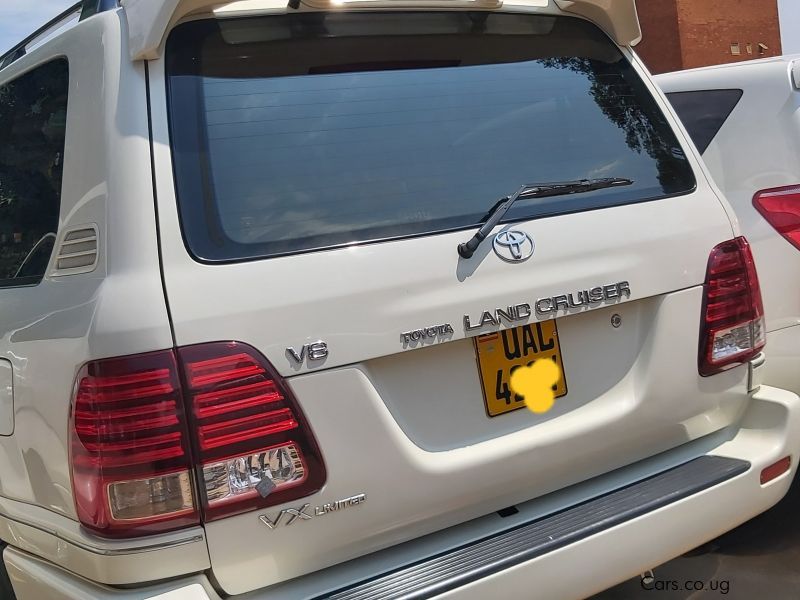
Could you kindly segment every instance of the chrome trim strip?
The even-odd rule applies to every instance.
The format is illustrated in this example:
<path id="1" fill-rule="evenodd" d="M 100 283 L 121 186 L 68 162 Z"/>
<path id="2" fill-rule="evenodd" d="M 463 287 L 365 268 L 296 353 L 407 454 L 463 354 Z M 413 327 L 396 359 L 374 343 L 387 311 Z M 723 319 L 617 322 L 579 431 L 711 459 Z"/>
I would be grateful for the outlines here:
<path id="1" fill-rule="evenodd" d="M 164 550 L 189 544 L 204 541 L 204 535 L 193 535 L 189 537 L 168 541 L 151 544 L 125 548 L 105 548 L 68 538 L 60 534 L 56 530 L 51 530 L 36 524 L 0 513 L 0 519 L 5 519 L 12 522 L 35 529 L 39 531 L 50 535 L 59 540 L 91 553 L 103 556 L 122 556 Z"/>

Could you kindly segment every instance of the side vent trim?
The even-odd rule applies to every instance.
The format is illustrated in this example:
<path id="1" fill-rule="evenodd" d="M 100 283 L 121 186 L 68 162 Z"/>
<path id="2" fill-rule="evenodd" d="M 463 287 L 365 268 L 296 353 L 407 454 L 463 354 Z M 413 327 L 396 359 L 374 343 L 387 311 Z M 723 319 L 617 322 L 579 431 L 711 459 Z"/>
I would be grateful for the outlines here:
<path id="1" fill-rule="evenodd" d="M 51 277 L 60 277 L 92 272 L 96 268 L 98 260 L 99 236 L 98 229 L 95 223 L 70 229 L 65 232 L 58 247 L 54 263 L 54 268 L 51 273 Z"/>

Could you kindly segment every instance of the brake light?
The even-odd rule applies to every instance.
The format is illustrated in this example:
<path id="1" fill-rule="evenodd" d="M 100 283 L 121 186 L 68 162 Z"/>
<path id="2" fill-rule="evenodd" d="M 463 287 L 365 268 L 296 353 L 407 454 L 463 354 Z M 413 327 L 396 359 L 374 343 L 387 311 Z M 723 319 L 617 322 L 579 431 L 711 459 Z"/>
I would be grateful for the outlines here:
<path id="1" fill-rule="evenodd" d="M 765 346 L 765 328 L 763 307 L 758 279 L 750 247 L 745 238 L 741 237 L 717 245 L 712 251 L 709 259 L 706 279 L 700 338 L 699 371 L 701 375 L 708 376 L 747 362 L 756 356 Z"/>
<path id="2" fill-rule="evenodd" d="M 191 471 L 192 467 L 178 375 L 173 352 L 167 351 L 89 363 L 80 371 L 71 416 L 71 455 L 73 487 L 78 517 L 84 525 L 107 536 L 160 532 L 198 523 L 199 519 L 194 495 Z"/>
<path id="3" fill-rule="evenodd" d="M 312 494 L 320 489 L 325 478 L 325 471 L 318 448 L 292 396 L 280 377 L 256 350 L 241 343 L 216 343 L 183 348 L 178 351 L 184 369 L 191 424 L 195 437 L 204 520 L 208 521 L 258 508 L 282 503 Z"/>
<path id="4" fill-rule="evenodd" d="M 285 383 L 260 354 L 247 345 L 232 342 L 200 345 L 181 349 L 91 362 L 84 366 L 78 376 L 70 420 L 72 479 L 78 517 L 82 524 L 100 534 L 111 537 L 128 537 L 167 531 L 200 523 L 200 512 L 205 521 L 289 501 L 317 492 L 325 481 L 325 470 L 317 445 Z"/>
<path id="5" fill-rule="evenodd" d="M 776 188 L 760 191 L 754 197 L 753 202 L 754 206 L 767 222 L 790 243 L 796 248 L 800 250 L 800 185 Z"/>

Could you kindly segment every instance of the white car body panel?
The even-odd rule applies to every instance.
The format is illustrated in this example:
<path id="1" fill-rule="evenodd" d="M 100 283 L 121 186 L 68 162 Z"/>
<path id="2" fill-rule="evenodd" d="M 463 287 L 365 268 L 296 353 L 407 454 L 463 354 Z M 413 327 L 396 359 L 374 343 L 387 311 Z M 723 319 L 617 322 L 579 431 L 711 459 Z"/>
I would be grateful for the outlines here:
<path id="1" fill-rule="evenodd" d="M 722 198 L 664 98 L 628 47 L 623 49 L 674 128 L 698 182 L 693 193 L 662 200 L 540 219 L 514 225 L 536 239 L 536 256 L 523 265 L 500 262 L 487 242 L 470 261 L 459 260 L 455 247 L 469 237 L 465 231 L 236 264 L 210 265 L 193 260 L 184 244 L 178 213 L 165 86 L 165 58 L 131 62 L 128 24 L 121 9 L 92 16 L 47 41 L 0 72 L 0 85 L 56 56 L 70 58 L 70 102 L 60 230 L 96 225 L 100 238 L 97 268 L 72 277 L 46 277 L 37 287 L 0 290 L 4 321 L 0 358 L 12 363 L 14 435 L 0 437 L 0 539 L 18 598 L 210 598 L 249 592 L 248 598 L 310 597 L 408 562 L 416 555 L 434 554 L 498 532 L 515 522 L 539 518 L 708 453 L 750 461 L 749 471 L 695 496 L 447 594 L 474 597 L 490 586 L 495 595 L 511 597 L 535 584 L 555 597 L 575 597 L 597 591 L 718 535 L 776 503 L 788 488 L 794 469 L 762 488 L 759 470 L 787 455 L 797 456 L 800 399 L 790 392 L 751 384 L 752 368 L 745 364 L 707 379 L 697 373 L 698 332 L 708 251 L 740 233 L 728 203 Z M 289 382 L 323 452 L 328 478 L 320 492 L 294 502 L 164 534 L 132 539 L 100 539 L 79 524 L 72 495 L 68 422 L 76 372 L 88 361 L 224 340 L 239 340 L 259 350 Z M 487 419 L 471 339 L 463 324 L 464 315 L 624 281 L 631 285 L 631 298 L 557 317 L 569 391 L 546 416 L 524 410 Z M 258 517 L 305 504 L 317 506 L 365 493 L 366 502 L 313 521 L 269 530 Z M 442 322 L 454 325 L 452 338 L 426 347 L 403 346 L 401 333 Z M 286 351 L 323 338 L 332 352 L 323 365 L 293 364 Z M 558 14 L 557 6 L 533 1 L 502 10 Z M 664 539 L 644 550 L 633 541 L 648 531 L 662 531 Z M 515 504 L 521 514 L 503 521 L 494 512 Z M 576 576 L 576 566 L 592 557 L 595 566 Z M 560 3 L 575 9 L 599 2 Z"/>
<path id="2" fill-rule="evenodd" d="M 66 56 L 70 62 L 70 102 L 67 126 L 65 169 L 75 175 L 64 178 L 61 203 L 61 229 L 88 224 L 99 224 L 99 263 L 93 272 L 77 277 L 46 277 L 38 286 L 2 289 L 2 337 L 0 344 L 1 355 L 12 363 L 14 386 L 14 436 L 0 438 L 0 538 L 99 582 L 120 584 L 203 570 L 209 562 L 202 528 L 133 543 L 101 540 L 82 529 L 76 519 L 68 456 L 68 422 L 72 390 L 79 364 L 99 357 L 126 355 L 172 347 L 173 343 L 159 271 L 155 216 L 153 206 L 143 65 L 131 63 L 123 53 L 123 22 L 118 13 L 104 13 L 41 45 L 0 73 L 0 85 L 55 57 Z M 154 546 L 154 551 L 127 555 L 138 546 Z"/>
<path id="3" fill-rule="evenodd" d="M 762 488 L 759 481 L 759 470 L 788 453 L 795 455 L 799 450 L 796 433 L 800 428 L 797 395 L 765 386 L 753 396 L 748 410 L 737 425 L 738 432 L 733 438 L 721 431 L 704 451 L 721 456 L 744 457 L 754 465 L 749 472 L 721 485 L 638 518 L 629 524 L 613 528 L 546 555 L 436 597 L 462 600 L 492 597 L 514 599 L 528 594 L 532 586 L 542 593 L 542 597 L 572 599 L 584 598 L 656 566 L 759 514 L 782 498 L 790 486 L 795 468 Z M 19 598 L 24 600 L 46 597 L 59 600 L 222 600 L 204 574 L 154 585 L 128 589 L 102 588 L 20 550 L 7 548 L 2 556 L 14 580 Z M 308 578 L 247 595 L 247 600 L 293 600 L 314 598 L 323 590 L 335 589 L 344 582 L 362 579 L 400 563 L 414 560 L 425 553 L 463 544 L 467 539 L 480 538 L 496 530 L 500 519 L 487 517 L 419 540 L 411 545 L 398 546 L 396 551 L 379 553 Z M 595 481 L 520 506 L 519 521 L 558 510 L 562 506 L 580 502 L 601 492 L 603 484 Z M 647 472 L 645 465 L 637 465 L 604 484 L 617 485 Z M 679 456 L 668 458 L 661 456 L 647 462 L 665 461 L 662 467 L 681 460 Z M 675 523 L 686 523 L 686 529 L 675 527 Z M 693 449 L 686 448 L 689 457 Z"/>
<path id="4" fill-rule="evenodd" d="M 788 243 L 753 207 L 753 198 L 758 191 L 800 183 L 800 93 L 794 84 L 794 74 L 800 57 L 789 56 L 661 75 L 654 78 L 666 93 L 672 92 L 727 89 L 742 89 L 743 96 L 704 153 L 703 158 L 714 179 L 736 212 L 743 235 L 750 241 L 759 274 L 769 339 L 765 383 L 800 392 L 800 374 L 796 367 L 800 352 L 800 252 Z"/>
<path id="5" fill-rule="evenodd" d="M 132 354 L 173 345 L 159 272 L 152 268 L 158 261 L 154 213 L 152 209 L 152 180 L 148 162 L 147 111 L 140 98 L 144 91 L 144 67 L 125 60 L 121 51 L 123 25 L 118 14 L 109 14 L 100 19 L 79 24 L 62 36 L 55 37 L 1 72 L 0 85 L 55 57 L 66 56 L 70 63 L 70 110 L 68 114 L 65 169 L 76 176 L 64 178 L 61 207 L 61 229 L 91 224 L 99 224 L 99 262 L 94 271 L 79 278 L 47 276 L 39 286 L 3 290 L 2 356 L 11 362 L 14 372 L 15 436 L 0 438 L 0 450 L 6 461 L 0 483 L 0 496 L 42 506 L 68 517 L 75 518 L 67 456 L 67 421 L 76 365 L 96 357 Z M 100 40 L 87 52 L 86 39 Z M 114 210 L 109 210 L 108 198 L 115 197 Z M 52 481 L 54 486 L 38 486 L 39 481 Z M 98 75 L 103 73 L 102 88 L 97 87 Z M 80 148 L 95 148 L 91 154 Z"/>
<path id="6" fill-rule="evenodd" d="M 203 265 L 187 253 L 181 234 L 169 140 L 164 59 L 150 63 L 156 185 L 165 276 L 176 341 L 179 346 L 233 338 L 259 349 L 283 376 L 323 369 L 323 373 L 289 379 L 327 460 L 328 482 L 322 491 L 295 504 L 315 506 L 364 493 L 367 503 L 316 523 L 300 536 L 296 527 L 266 531 L 257 518 L 261 511 L 206 524 L 212 568 L 225 593 L 238 594 L 320 569 L 580 481 L 701 437 L 736 420 L 748 372 L 739 368 L 710 380 L 699 378 L 695 352 L 681 356 L 678 347 L 697 348 L 696 320 L 679 332 L 669 325 L 683 314 L 698 314 L 709 249 L 734 234 L 723 207 L 694 157 L 690 159 L 699 176 L 695 193 L 664 200 L 542 219 L 514 225 L 537 240 L 535 258 L 516 266 L 498 260 L 486 243 L 470 261 L 460 260 L 455 248 L 470 235 L 460 232 L 238 264 Z M 570 393 L 552 413 L 538 417 L 524 410 L 487 421 L 464 315 L 619 281 L 629 281 L 633 296 L 620 304 L 559 317 L 558 323 Z M 403 348 L 401 332 L 449 322 L 456 332 L 447 342 L 424 349 Z M 331 354 L 320 366 L 295 364 L 285 350 L 319 340 L 327 342 Z M 396 493 L 410 485 L 426 491 L 426 503 L 395 502 Z M 253 549 L 264 542 L 282 549 L 266 563 Z M 641 431 L 632 444 L 623 441 L 631 426 Z M 611 315 L 622 314 L 624 327 L 613 331 Z M 581 245 L 562 242 L 590 238 L 591 254 Z M 591 371 L 570 370 L 570 365 L 595 364 Z M 486 471 L 480 488 L 475 487 L 476 471 Z M 434 414 L 424 400 L 438 398 Z M 694 373 L 689 378 L 674 379 L 674 372 Z M 442 370 L 430 370 L 434 359 Z M 620 334 L 615 347 L 611 333 Z"/>

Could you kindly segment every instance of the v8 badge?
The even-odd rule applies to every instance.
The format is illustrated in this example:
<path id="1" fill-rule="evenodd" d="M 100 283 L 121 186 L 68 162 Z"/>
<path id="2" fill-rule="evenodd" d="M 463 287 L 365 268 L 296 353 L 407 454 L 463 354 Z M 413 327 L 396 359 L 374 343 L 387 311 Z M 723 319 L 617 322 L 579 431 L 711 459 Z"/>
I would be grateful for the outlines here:
<path id="1" fill-rule="evenodd" d="M 324 360 L 328 357 L 329 353 L 327 342 L 319 341 L 303 345 L 299 352 L 293 347 L 286 348 L 287 355 L 298 365 L 302 365 L 305 360 L 309 362 L 315 362 Z"/>

